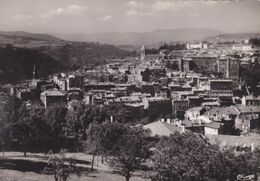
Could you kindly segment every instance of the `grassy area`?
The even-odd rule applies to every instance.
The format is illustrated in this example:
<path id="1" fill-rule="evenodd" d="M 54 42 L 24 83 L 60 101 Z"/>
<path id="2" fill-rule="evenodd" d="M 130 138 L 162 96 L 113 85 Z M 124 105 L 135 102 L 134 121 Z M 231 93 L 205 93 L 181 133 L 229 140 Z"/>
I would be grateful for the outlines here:
<path id="1" fill-rule="evenodd" d="M 43 154 L 36 154 L 28 153 L 28 157 L 23 157 L 23 153 L 19 152 L 6 152 L 4 158 L 0 156 L 0 181 L 51 181 L 55 179 L 50 175 L 46 175 L 41 172 L 47 165 L 48 156 Z M 101 159 L 97 157 L 94 166 L 94 171 L 90 171 L 90 165 L 92 157 L 91 155 L 87 155 L 82 153 L 67 153 L 65 157 L 71 157 L 77 162 L 76 166 L 80 168 L 82 171 L 80 176 L 74 175 L 70 176 L 70 181 L 121 181 L 125 178 L 118 174 L 117 171 L 108 166 L 106 163 L 102 164 Z M 131 177 L 130 181 L 145 181 L 145 179 L 141 178 L 139 173 L 135 173 L 133 177 Z"/>

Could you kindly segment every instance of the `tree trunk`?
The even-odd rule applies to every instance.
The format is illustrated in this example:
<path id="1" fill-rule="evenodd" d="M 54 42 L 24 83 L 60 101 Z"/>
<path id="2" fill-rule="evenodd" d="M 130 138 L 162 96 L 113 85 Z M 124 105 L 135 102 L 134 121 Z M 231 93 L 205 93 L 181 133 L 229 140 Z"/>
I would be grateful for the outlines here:
<path id="1" fill-rule="evenodd" d="M 93 154 L 92 158 L 91 167 L 92 172 L 94 169 L 94 164 L 95 154 Z"/>
<path id="2" fill-rule="evenodd" d="M 27 157 L 27 154 L 25 145 L 23 145 L 23 151 L 24 157 Z"/>
<path id="3" fill-rule="evenodd" d="M 5 154 L 5 147 L 4 149 L 5 145 L 4 140 L 2 143 L 2 155 L 4 158 Z"/>
<path id="4" fill-rule="evenodd" d="M 103 165 L 104 161 L 104 157 L 102 153 L 101 158 L 101 162 Z"/>
<path id="5" fill-rule="evenodd" d="M 130 176 L 125 176 L 126 181 L 129 181 L 130 180 Z"/>
<path id="6" fill-rule="evenodd" d="M 131 176 L 129 171 L 128 170 L 125 176 L 126 181 L 129 181 Z"/>

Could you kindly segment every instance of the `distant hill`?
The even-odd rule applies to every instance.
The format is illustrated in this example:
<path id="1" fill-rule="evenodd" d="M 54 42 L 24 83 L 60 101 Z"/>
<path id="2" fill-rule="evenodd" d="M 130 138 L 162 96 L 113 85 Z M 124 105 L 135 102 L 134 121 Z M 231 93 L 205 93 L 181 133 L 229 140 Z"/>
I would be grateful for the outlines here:
<path id="1" fill-rule="evenodd" d="M 20 80 L 28 79 L 32 78 L 32 73 L 33 67 L 36 63 L 39 73 L 39 77 L 44 77 L 50 74 L 61 71 L 68 71 L 77 69 L 83 66 L 91 67 L 105 63 L 112 59 L 122 58 L 135 55 L 134 53 L 119 48 L 113 45 L 104 44 L 98 43 L 78 42 L 66 41 L 47 34 L 34 34 L 26 32 L 0 32 L 0 83 L 16 82 Z"/>
<path id="2" fill-rule="evenodd" d="M 11 44 L 15 46 L 24 47 L 36 47 L 53 44 L 63 44 L 65 41 L 51 35 L 45 34 L 32 33 L 21 31 L 12 31 L 8 32 L 4 31 L 0 31 L 0 43 L 3 44 Z"/>
<path id="3" fill-rule="evenodd" d="M 221 34 L 216 36 L 206 37 L 204 40 L 212 42 L 228 42 L 226 41 L 232 42 L 232 41 L 240 43 L 245 40 L 247 39 L 254 38 L 260 38 L 260 33 L 238 33 L 234 34 Z"/>
<path id="4" fill-rule="evenodd" d="M 68 35 L 61 34 L 56 36 L 66 40 L 75 41 L 99 42 L 117 45 L 138 45 L 138 46 L 143 44 L 148 45 L 152 45 L 160 43 L 165 42 L 186 41 L 200 40 L 209 37 L 218 35 L 223 33 L 223 32 L 211 29 L 184 28 L 182 29 L 159 29 L 154 31 L 148 32 L 139 33 L 135 32 L 122 33 L 114 32 L 103 33 L 83 34 L 66 34 Z"/>

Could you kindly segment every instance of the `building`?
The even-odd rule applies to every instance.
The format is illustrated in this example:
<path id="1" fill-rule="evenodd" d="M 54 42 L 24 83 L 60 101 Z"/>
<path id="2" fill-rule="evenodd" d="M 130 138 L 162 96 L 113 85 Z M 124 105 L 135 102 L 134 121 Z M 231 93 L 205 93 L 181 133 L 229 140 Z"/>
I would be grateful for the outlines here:
<path id="1" fill-rule="evenodd" d="M 233 96 L 232 87 L 233 83 L 232 80 L 228 79 L 213 79 L 215 80 L 210 80 L 210 95 L 211 97 L 215 97 L 217 98 L 221 96 L 231 97 Z"/>
<path id="2" fill-rule="evenodd" d="M 23 101 L 27 101 L 31 99 L 32 97 L 32 93 L 30 89 L 28 88 L 20 88 L 22 89 L 18 89 L 17 88 L 16 93 L 17 98 Z"/>
<path id="3" fill-rule="evenodd" d="M 247 96 L 243 96 L 242 99 L 242 105 L 247 106 L 260 106 L 260 96 L 256 97 L 251 95 Z"/>
<path id="4" fill-rule="evenodd" d="M 191 49 L 208 49 L 208 43 L 204 43 L 200 42 L 198 43 L 188 43 L 186 46 L 186 47 L 188 50 Z"/>
<path id="5" fill-rule="evenodd" d="M 151 132 L 151 136 L 171 136 L 169 135 L 176 133 L 174 132 L 178 132 L 180 133 L 184 132 L 184 128 L 175 125 L 167 121 L 164 120 L 166 119 L 163 119 L 159 120 L 149 124 L 143 126 L 144 129 L 149 129 Z"/>
<path id="6" fill-rule="evenodd" d="M 65 106 L 66 104 L 66 94 L 62 91 L 55 89 L 51 89 L 53 90 L 47 90 L 43 92 L 40 94 L 40 98 L 42 102 L 43 103 L 45 108 L 48 108 L 52 106 L 57 106 L 57 107 L 61 106 Z"/>
<path id="7" fill-rule="evenodd" d="M 198 69 L 205 71 L 215 72 L 216 70 L 216 64 L 218 57 L 214 55 L 188 55 L 184 57 L 186 58 L 190 58 L 192 62 L 196 65 Z"/>
<path id="8" fill-rule="evenodd" d="M 185 113 L 189 106 L 189 104 L 188 100 L 184 99 L 180 99 L 176 100 L 173 100 L 172 103 L 172 115 L 179 119 L 184 119 L 184 117 Z"/>
<path id="9" fill-rule="evenodd" d="M 143 93 L 147 93 L 153 95 L 151 96 L 155 96 L 155 92 L 156 93 L 160 92 L 160 87 L 158 83 L 143 83 L 145 84 L 141 84 L 140 89 L 141 87 L 141 92 Z"/>
<path id="10" fill-rule="evenodd" d="M 85 83 L 84 87 L 84 91 L 87 92 L 90 90 L 111 90 L 109 89 L 114 88 L 117 86 L 113 83 L 109 82 L 101 82 L 97 83 Z"/>
<path id="11" fill-rule="evenodd" d="M 145 49 L 144 45 L 142 45 L 141 50 L 141 54 L 140 59 L 141 61 L 145 60 Z"/>
<path id="12" fill-rule="evenodd" d="M 151 110 L 155 109 L 160 114 L 170 114 L 172 109 L 172 105 L 170 100 L 169 98 L 159 97 L 148 97 L 150 98 L 144 97 L 146 98 L 143 98 L 144 109 L 151 109 Z"/>
<path id="13" fill-rule="evenodd" d="M 66 78 L 67 84 L 67 88 L 68 90 L 72 88 L 78 88 L 83 89 L 84 81 L 84 76 L 76 75 L 70 75 L 70 76 Z"/>
<path id="14" fill-rule="evenodd" d="M 254 129 L 259 129 L 260 127 L 260 118 L 258 114 L 252 114 L 250 115 L 240 116 L 235 119 L 235 127 L 241 130 L 243 132 L 241 133 L 246 133 Z"/>
<path id="15" fill-rule="evenodd" d="M 253 51 L 254 49 L 254 47 L 252 45 L 248 44 L 233 44 L 232 49 L 236 51 L 243 51 L 244 52 L 249 51 Z"/>
<path id="16" fill-rule="evenodd" d="M 185 119 L 191 121 L 193 123 L 201 123 L 200 119 L 199 118 L 202 114 L 204 110 L 204 108 L 202 107 L 194 107 L 192 108 L 191 108 L 187 110 L 186 109 L 185 115 Z"/>
<path id="17" fill-rule="evenodd" d="M 205 136 L 206 135 L 218 135 L 222 133 L 222 129 L 224 124 L 222 123 L 216 122 L 213 122 L 205 124 L 204 129 Z"/>
<path id="18" fill-rule="evenodd" d="M 228 58 L 220 58 L 219 60 L 218 58 L 217 65 L 217 71 L 219 74 L 220 72 L 223 77 L 223 78 L 234 79 L 239 79 L 239 67 L 240 69 L 239 61 L 238 59 Z"/>

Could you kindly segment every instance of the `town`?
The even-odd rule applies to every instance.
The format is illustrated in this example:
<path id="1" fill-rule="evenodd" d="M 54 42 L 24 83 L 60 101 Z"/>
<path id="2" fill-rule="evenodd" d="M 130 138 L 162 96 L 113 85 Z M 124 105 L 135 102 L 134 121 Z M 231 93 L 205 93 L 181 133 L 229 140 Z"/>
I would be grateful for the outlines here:
<path id="1" fill-rule="evenodd" d="M 177 133 L 183 134 L 190 133 L 201 135 L 212 144 L 218 143 L 222 147 L 228 146 L 235 149 L 237 153 L 257 150 L 260 145 L 260 138 L 259 134 L 260 122 L 260 84 L 249 84 L 245 72 L 259 65 L 260 57 L 259 50 L 251 44 L 249 39 L 239 44 L 217 44 L 206 42 L 189 42 L 176 50 L 166 44 L 157 49 L 157 53 L 149 53 L 143 44 L 140 48 L 139 56 L 120 59 L 112 59 L 109 63 L 97 66 L 93 69 L 83 67 L 75 71 L 71 71 L 56 73 L 43 79 L 37 78 L 37 63 L 33 68 L 31 80 L 23 81 L 15 85 L 7 84 L 1 87 L 1 94 L 3 98 L 7 95 L 15 98 L 15 102 L 26 110 L 36 110 L 41 109 L 50 110 L 61 107 L 72 113 L 80 109 L 79 105 L 83 105 L 98 111 L 90 112 L 92 121 L 126 124 L 130 124 L 130 129 L 142 129 L 150 131 L 149 136 L 154 138 L 163 137 L 169 137 Z M 62 142 L 57 148 L 63 148 L 68 142 Z M 81 125 L 82 132 L 88 128 Z M 60 124 L 56 129 L 62 129 Z M 70 135 L 73 139 L 75 142 L 75 136 Z M 56 148 L 49 145 L 48 148 Z"/>
<path id="2" fill-rule="evenodd" d="M 14 86 L 8 85 L 2 87 L 2 91 L 14 95 L 22 102 L 29 106 L 36 103 L 41 106 L 47 109 L 53 106 L 65 106 L 71 109 L 71 105 L 76 102 L 80 101 L 87 105 L 95 105 L 102 107 L 109 105 L 122 105 L 135 113 L 135 117 L 141 120 L 149 110 L 155 111 L 157 120 L 143 127 L 151 129 L 153 135 L 167 136 L 175 131 L 184 132 L 187 130 L 208 135 L 239 135 L 258 134 L 257 130 L 260 128 L 260 123 L 259 119 L 260 111 L 260 96 L 258 96 L 260 89 L 260 84 L 254 89 L 245 83 L 242 77 L 241 68 L 246 69 L 258 65 L 260 59 L 260 55 L 246 39 L 245 43 L 225 46 L 221 45 L 220 46 L 207 43 L 188 43 L 184 50 L 174 50 L 170 51 L 166 49 L 160 50 L 158 54 L 147 54 L 144 45 L 140 48 L 140 56 L 138 57 L 114 60 L 110 63 L 88 70 L 83 68 L 72 72 L 63 72 L 52 75 L 47 79 L 37 79 L 36 64 L 32 73 L 33 79 L 18 84 Z M 115 115 L 110 115 L 110 120 L 113 121 Z"/>
<path id="3" fill-rule="evenodd" d="M 30 0 L 1 0 L 0 13 L 0 175 L 0 181 L 183 181 L 260 181 L 260 12 L 260 1 L 191 0 L 187 1 L 175 0 L 75 0 L 44 1 Z"/>

